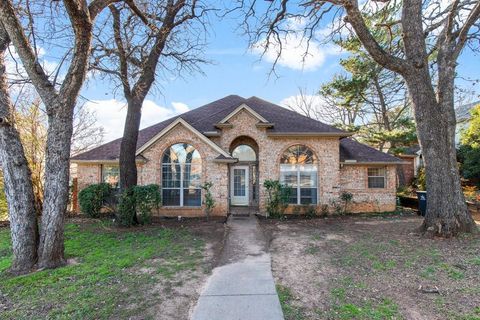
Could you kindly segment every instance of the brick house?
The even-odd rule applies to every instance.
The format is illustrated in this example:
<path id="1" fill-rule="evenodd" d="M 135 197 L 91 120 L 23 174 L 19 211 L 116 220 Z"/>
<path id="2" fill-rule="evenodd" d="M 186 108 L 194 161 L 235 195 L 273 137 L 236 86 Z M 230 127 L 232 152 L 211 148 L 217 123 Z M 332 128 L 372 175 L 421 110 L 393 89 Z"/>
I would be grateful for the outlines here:
<path id="1" fill-rule="evenodd" d="M 247 211 L 265 214 L 267 194 L 263 184 L 266 179 L 279 180 L 290 187 L 291 191 L 287 212 L 298 213 L 309 205 L 317 206 L 319 210 L 327 208 L 332 210 L 342 192 L 347 191 L 353 194 L 352 212 L 393 211 L 396 204 L 396 165 L 403 162 L 399 159 L 352 140 L 349 133 L 301 115 L 256 97 L 246 99 L 235 95 L 231 95 L 139 131 L 137 154 L 138 184 L 159 184 L 162 189 L 162 206 L 155 214 L 162 216 L 203 216 L 201 184 L 207 181 L 213 182 L 212 193 L 216 203 L 213 215 L 221 216 L 242 211 Z M 106 182 L 116 185 L 119 177 L 118 161 L 121 139 L 117 139 L 72 158 L 71 162 L 77 164 L 78 190 L 92 183 Z"/>

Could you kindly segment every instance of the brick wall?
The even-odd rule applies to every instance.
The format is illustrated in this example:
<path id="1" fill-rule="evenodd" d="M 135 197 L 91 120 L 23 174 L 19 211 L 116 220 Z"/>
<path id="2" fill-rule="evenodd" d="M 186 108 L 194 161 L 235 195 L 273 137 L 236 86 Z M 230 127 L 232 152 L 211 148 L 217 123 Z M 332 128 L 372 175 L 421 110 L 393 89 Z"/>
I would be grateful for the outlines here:
<path id="1" fill-rule="evenodd" d="M 399 180 L 399 182 L 398 180 L 400 186 L 407 186 L 411 185 L 412 182 L 415 177 L 415 158 L 410 156 L 405 156 L 400 155 L 396 156 L 398 157 L 403 160 L 401 161 L 408 162 L 404 164 L 399 164 L 397 167 L 397 173 Z"/>
<path id="2" fill-rule="evenodd" d="M 266 192 L 263 186 L 264 181 L 268 179 L 279 179 L 279 161 L 284 151 L 289 147 L 296 144 L 302 144 L 311 148 L 315 153 L 318 159 L 318 181 L 319 205 L 330 203 L 331 199 L 337 198 L 339 193 L 339 139 L 336 137 L 303 137 L 273 138 L 267 136 L 266 128 L 258 128 L 254 125 L 259 121 L 248 112 L 243 110 L 230 119 L 229 123 L 233 124 L 233 128 L 226 128 L 222 129 L 222 135 L 214 141 L 221 146 L 224 150 L 228 151 L 232 142 L 239 136 L 247 136 L 255 140 L 259 147 L 258 162 L 259 160 L 260 204 L 260 210 L 264 213 L 266 204 Z"/>
<path id="3" fill-rule="evenodd" d="M 386 187 L 383 189 L 368 189 L 368 175 L 367 171 L 369 167 L 373 167 L 375 166 L 353 165 L 345 165 L 341 168 L 340 173 L 341 178 L 340 181 L 341 191 L 347 191 L 353 194 L 353 202 L 349 209 L 352 212 L 373 212 L 394 211 L 396 207 L 396 165 L 382 166 L 386 168 Z"/>
<path id="4" fill-rule="evenodd" d="M 101 165 L 99 164 L 78 164 L 77 168 L 78 188 L 79 191 L 83 189 L 87 186 L 91 184 L 96 184 L 100 182 L 101 178 Z"/>
<path id="5" fill-rule="evenodd" d="M 161 185 L 161 158 L 166 149 L 172 145 L 178 143 L 187 143 L 196 148 L 200 155 L 202 160 L 202 183 L 209 181 L 214 182 L 211 191 L 213 196 L 216 201 L 216 206 L 211 215 L 221 216 L 226 214 L 228 210 L 228 166 L 223 163 L 216 163 L 212 161 L 218 156 L 218 152 L 214 150 L 207 144 L 182 125 L 179 124 L 141 154 L 148 160 L 139 170 L 139 178 L 142 184 L 157 184 Z M 204 208 L 178 207 L 163 207 L 155 214 L 163 216 L 200 216 L 204 215 Z M 202 197 L 204 192 L 202 191 Z"/>
<path id="6" fill-rule="evenodd" d="M 246 111 L 241 111 L 229 120 L 233 128 L 222 128 L 220 137 L 210 139 L 228 153 L 232 142 L 240 136 L 246 136 L 252 138 L 258 144 L 259 180 L 259 203 L 260 211 L 264 212 L 266 204 L 266 194 L 263 184 L 266 179 L 279 179 L 279 163 L 282 153 L 289 147 L 296 144 L 306 145 L 314 151 L 318 159 L 318 196 L 319 200 L 318 209 L 323 205 L 328 205 L 331 209 L 333 201 L 337 201 L 342 190 L 354 193 L 354 203 L 350 211 L 356 212 L 381 211 L 390 211 L 395 209 L 395 190 L 396 182 L 395 166 L 388 166 L 387 171 L 387 188 L 373 190 L 367 188 L 367 166 L 345 165 L 340 170 L 339 153 L 339 139 L 335 137 L 297 137 L 279 138 L 267 137 L 267 129 L 254 126 L 259 120 Z M 213 215 L 221 216 L 227 214 L 229 202 L 229 164 L 223 163 L 217 163 L 213 161 L 219 154 L 214 149 L 182 125 L 179 124 L 141 154 L 148 160 L 138 167 L 139 184 L 161 184 L 161 158 L 166 148 L 175 143 L 188 143 L 195 147 L 200 154 L 202 161 L 202 182 L 209 181 L 213 182 L 212 193 L 217 203 Z M 83 165 L 78 166 L 78 185 L 80 190 L 89 184 L 100 182 L 100 165 Z M 172 207 L 163 207 L 154 214 L 168 216 L 204 216 L 204 208 Z M 287 212 L 298 212 L 296 206 L 291 206 Z"/>

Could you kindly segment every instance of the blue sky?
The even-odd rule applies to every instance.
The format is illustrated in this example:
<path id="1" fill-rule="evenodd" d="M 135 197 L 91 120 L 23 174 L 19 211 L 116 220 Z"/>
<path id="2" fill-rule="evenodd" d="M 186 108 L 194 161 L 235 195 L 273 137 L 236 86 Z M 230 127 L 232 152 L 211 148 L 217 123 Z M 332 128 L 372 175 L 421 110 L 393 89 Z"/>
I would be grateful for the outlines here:
<path id="1" fill-rule="evenodd" d="M 211 31 L 208 37 L 208 44 L 205 50 L 205 58 L 213 62 L 202 67 L 204 74 L 184 74 L 184 79 L 179 78 L 168 81 L 162 79 L 160 92 L 156 92 L 150 97 L 158 103 L 168 105 L 173 101 L 181 101 L 192 107 L 198 106 L 229 94 L 237 94 L 247 97 L 255 95 L 274 102 L 279 102 L 286 97 L 296 94 L 299 87 L 318 88 L 321 82 L 329 80 L 334 73 L 340 70 L 338 62 L 341 55 L 337 53 L 327 54 L 323 63 L 319 61 L 314 63 L 312 69 L 302 70 L 301 59 L 299 54 L 296 59 L 290 59 L 298 61 L 296 69 L 280 65 L 276 68 L 278 77 L 268 75 L 273 63 L 267 59 L 260 60 L 260 54 L 248 51 L 248 39 L 237 30 L 238 21 L 231 18 L 212 19 Z M 89 99 L 101 99 L 113 97 L 110 93 L 111 89 L 106 86 L 96 84 L 83 92 Z M 332 50 L 329 46 L 325 46 L 325 52 Z M 312 56 L 312 61 L 317 58 Z"/>
<path id="2" fill-rule="evenodd" d="M 301 61 L 302 46 L 295 45 L 289 48 L 276 69 L 278 77 L 268 75 L 272 65 L 271 57 L 265 57 L 261 60 L 259 53 L 248 50 L 248 39 L 238 31 L 238 20 L 234 16 L 221 19 L 211 18 L 211 28 L 204 56 L 214 64 L 202 66 L 204 74 L 183 74 L 183 78 L 159 79 L 160 89 L 152 91 L 144 108 L 142 128 L 178 114 L 197 107 L 230 94 L 237 94 L 245 97 L 256 96 L 280 104 L 287 99 L 298 94 L 299 87 L 306 89 L 308 93 L 313 93 L 325 82 L 330 80 L 335 73 L 341 71 L 339 60 L 346 54 L 338 52 L 332 45 L 314 43 L 312 54 L 308 59 L 303 69 Z M 94 102 L 89 105 L 97 113 L 100 124 L 106 128 L 107 133 L 105 141 L 121 136 L 125 111 L 121 90 L 116 96 L 112 92 L 111 86 L 103 81 L 91 79 L 81 94 Z M 479 78 L 480 70 L 479 56 L 467 50 L 460 58 L 458 70 L 460 76 L 467 78 Z M 472 86 L 460 79 L 459 84 L 466 86 Z"/>

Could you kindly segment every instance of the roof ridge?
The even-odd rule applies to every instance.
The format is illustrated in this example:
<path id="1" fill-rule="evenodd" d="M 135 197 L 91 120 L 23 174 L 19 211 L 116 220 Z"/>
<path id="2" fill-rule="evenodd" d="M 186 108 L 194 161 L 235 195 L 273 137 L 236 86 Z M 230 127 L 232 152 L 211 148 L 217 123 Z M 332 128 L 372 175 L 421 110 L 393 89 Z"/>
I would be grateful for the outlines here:
<path id="1" fill-rule="evenodd" d="M 179 114 L 147 127 L 140 130 L 139 129 L 139 134 L 140 132 L 145 130 L 156 126 L 169 121 L 172 121 L 180 117 L 184 118 L 182 116 L 198 110 L 199 109 L 215 103 L 221 100 L 231 97 L 238 97 L 245 100 L 246 99 L 240 96 L 232 94 L 208 103 L 192 109 L 183 113 Z M 192 122 L 190 123 L 195 123 L 199 121 L 194 121 L 196 122 Z M 117 139 L 122 139 L 122 137 L 121 137 Z M 116 138 L 115 140 L 111 140 L 113 141 L 117 140 Z M 204 119 L 206 118 L 202 118 L 200 119 Z M 219 110 L 217 113 L 220 112 Z"/>
<path id="2" fill-rule="evenodd" d="M 311 121 L 314 121 L 326 126 L 328 126 L 337 130 L 340 132 L 344 132 L 347 133 L 347 131 L 340 129 L 339 129 L 332 125 L 324 122 L 307 116 L 298 112 L 271 102 L 255 96 L 253 96 L 249 98 L 246 100 L 252 99 L 256 99 L 282 109 L 290 113 L 292 113 L 296 115 L 296 116 L 300 116 Z"/>
<path id="3" fill-rule="evenodd" d="M 193 122 L 191 122 L 191 124 L 195 124 L 204 119 L 210 118 L 215 115 L 225 110 L 219 108 L 220 110 L 205 117 L 200 118 Z M 236 95 L 230 95 L 226 97 L 235 96 L 242 99 L 244 101 L 246 101 L 247 100 L 243 97 Z M 196 108 L 197 109 L 201 108 L 204 106 Z M 242 103 L 244 103 L 243 101 Z M 230 105 L 229 107 L 231 107 Z"/>

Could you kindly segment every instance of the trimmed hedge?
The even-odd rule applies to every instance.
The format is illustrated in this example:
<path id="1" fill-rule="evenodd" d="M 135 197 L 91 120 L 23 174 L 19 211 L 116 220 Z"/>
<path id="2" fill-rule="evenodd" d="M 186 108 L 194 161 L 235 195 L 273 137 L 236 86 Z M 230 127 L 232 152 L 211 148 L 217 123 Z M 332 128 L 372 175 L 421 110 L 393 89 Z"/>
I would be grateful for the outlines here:
<path id="1" fill-rule="evenodd" d="M 79 204 L 82 212 L 93 218 L 98 218 L 101 212 L 100 211 L 105 204 L 108 198 L 112 193 L 112 188 L 110 184 L 104 183 L 94 184 L 87 187 L 80 191 L 79 196 Z"/>
<path id="2" fill-rule="evenodd" d="M 151 221 L 151 211 L 154 209 L 160 207 L 161 199 L 160 186 L 153 184 L 149 185 L 141 186 L 135 186 L 124 191 L 119 200 L 118 213 L 118 221 L 119 225 L 127 227 L 134 224 L 134 217 L 137 215 L 138 224 L 149 224 Z"/>

